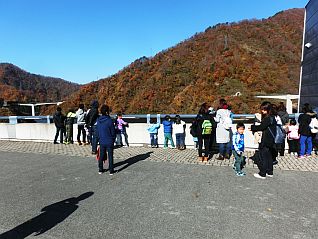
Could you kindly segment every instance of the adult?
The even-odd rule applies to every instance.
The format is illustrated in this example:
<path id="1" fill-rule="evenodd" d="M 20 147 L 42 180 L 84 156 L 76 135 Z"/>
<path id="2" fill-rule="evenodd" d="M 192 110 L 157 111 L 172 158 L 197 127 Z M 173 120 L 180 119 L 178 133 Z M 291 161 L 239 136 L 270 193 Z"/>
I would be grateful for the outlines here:
<path id="1" fill-rule="evenodd" d="M 266 179 L 266 177 L 273 177 L 273 161 L 276 160 L 277 154 L 277 150 L 275 144 L 274 135 L 272 135 L 276 133 L 276 127 L 277 123 L 276 119 L 277 113 L 275 109 L 271 103 L 266 101 L 261 104 L 260 108 L 262 115 L 262 119 L 260 125 L 252 125 L 251 128 L 252 132 L 262 131 L 262 136 L 261 141 L 259 145 L 259 158 L 258 163 L 259 173 L 254 173 L 254 177 L 262 179 Z"/>
<path id="2" fill-rule="evenodd" d="M 229 106 L 226 101 L 227 100 L 221 99 L 219 102 L 219 106 L 217 112 L 216 111 L 215 121 L 217 122 L 216 135 L 216 141 L 219 146 L 219 155 L 217 159 L 220 160 L 228 159 L 230 158 L 231 150 L 231 139 L 229 123 L 228 121 L 232 119 L 230 118 L 231 114 L 231 111 L 229 110 Z"/>
<path id="3" fill-rule="evenodd" d="M 287 129 L 289 121 L 289 115 L 286 110 L 286 108 L 283 102 L 280 102 L 278 106 L 277 107 L 277 113 L 281 120 L 282 124 L 285 129 Z M 280 144 L 278 149 L 280 156 L 284 156 L 285 148 L 285 143 L 281 144 Z"/>
<path id="4" fill-rule="evenodd" d="M 77 140 L 79 145 L 82 145 L 82 143 L 80 139 L 82 133 L 83 142 L 85 146 L 86 142 L 86 131 L 84 127 L 85 123 L 86 113 L 84 110 L 84 104 L 79 104 L 79 108 L 76 113 L 77 123 L 78 132 L 77 135 Z"/>
<path id="5" fill-rule="evenodd" d="M 100 156 L 98 162 L 98 166 L 99 170 L 98 173 L 100 174 L 104 173 L 103 162 L 106 161 L 108 155 L 109 173 L 111 175 L 113 175 L 114 171 L 113 159 L 114 145 L 114 144 L 116 137 L 115 127 L 113 122 L 109 115 L 109 106 L 105 105 L 102 105 L 101 110 L 102 117 L 101 115 L 97 120 L 97 122 L 96 129 L 99 140 L 100 146 Z"/>
<path id="6" fill-rule="evenodd" d="M 97 149 L 98 137 L 96 129 L 97 120 L 99 116 L 98 109 L 99 104 L 97 100 L 93 100 L 91 103 L 91 107 L 87 115 L 87 124 L 89 128 L 89 132 L 91 139 L 92 150 L 92 154 L 97 154 Z"/>
<path id="7" fill-rule="evenodd" d="M 305 104 L 303 108 L 302 109 L 302 113 L 304 113 L 300 115 L 298 119 L 299 126 L 300 142 L 300 147 L 299 158 L 304 158 L 306 155 L 307 157 L 311 156 L 312 148 L 313 147 L 312 142 L 312 135 L 310 127 L 311 120 L 315 115 L 315 114 L 312 110 L 309 104 Z"/>
<path id="8" fill-rule="evenodd" d="M 65 116 L 63 115 L 61 107 L 57 107 L 56 111 L 53 117 L 53 121 L 55 125 L 56 129 L 56 132 L 54 140 L 54 144 L 58 144 L 57 140 L 59 135 L 60 135 L 60 143 L 63 144 L 63 134 L 65 134 L 65 126 L 64 122 L 65 120 Z"/>
<path id="9" fill-rule="evenodd" d="M 209 106 L 207 103 L 203 103 L 200 108 L 197 116 L 196 117 L 197 129 L 197 133 L 196 133 L 198 140 L 198 161 L 201 162 L 207 162 L 209 158 L 209 150 L 211 135 L 214 129 L 216 124 L 213 117 L 209 113 Z M 204 152 L 203 149 L 203 144 L 204 146 Z"/>

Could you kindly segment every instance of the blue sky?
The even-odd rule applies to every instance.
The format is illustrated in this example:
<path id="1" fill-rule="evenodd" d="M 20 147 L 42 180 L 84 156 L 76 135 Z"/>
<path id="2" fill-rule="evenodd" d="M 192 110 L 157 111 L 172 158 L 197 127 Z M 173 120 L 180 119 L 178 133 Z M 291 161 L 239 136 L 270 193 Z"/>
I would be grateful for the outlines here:
<path id="1" fill-rule="evenodd" d="M 244 0 L 226 0 L 222 1 L 208 0 L 115 0 L 0 0 L 0 62 L 7 62 L 12 63 L 27 71 L 37 74 L 62 78 L 66 80 L 83 84 L 112 75 L 136 59 L 145 56 L 152 56 L 161 51 L 174 45 L 198 32 L 202 32 L 208 27 L 219 23 L 236 21 L 254 18 L 266 18 L 282 10 L 304 7 L 308 2 L 307 0 L 264 0 L 260 1 Z"/>

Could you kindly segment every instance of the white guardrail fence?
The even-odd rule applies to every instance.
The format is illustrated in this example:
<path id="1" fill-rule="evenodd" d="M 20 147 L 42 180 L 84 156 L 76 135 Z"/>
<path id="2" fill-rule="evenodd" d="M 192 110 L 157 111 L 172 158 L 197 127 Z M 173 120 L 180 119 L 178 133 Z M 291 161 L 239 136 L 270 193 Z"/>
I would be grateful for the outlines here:
<path id="1" fill-rule="evenodd" d="M 0 140 L 30 141 L 39 142 L 53 142 L 56 130 L 53 122 L 52 116 L 0 116 Z M 149 115 L 123 115 L 123 119 L 129 123 L 129 127 L 127 129 L 128 139 L 131 146 L 144 146 L 150 144 L 150 137 L 147 128 L 151 118 L 155 118 L 161 122 L 165 115 L 163 114 L 152 115 L 148 114 Z M 233 120 L 232 131 L 235 132 L 237 122 L 244 122 L 246 127 L 245 134 L 245 148 L 251 150 L 255 149 L 259 146 L 255 142 L 253 134 L 248 129 L 255 121 L 255 115 L 251 114 L 233 114 L 232 117 Z M 190 133 L 190 126 L 192 121 L 197 115 L 180 115 L 181 119 L 186 122 L 186 134 L 185 143 L 188 148 L 193 148 L 194 146 L 193 138 Z M 163 130 L 162 124 L 158 132 L 158 138 L 159 146 L 163 146 L 164 137 Z M 77 132 L 77 124 L 74 124 L 73 136 L 74 142 L 76 142 Z M 291 114 L 289 118 L 298 118 L 298 114 Z M 170 115 L 173 119 L 176 116 L 170 113 Z M 113 114 L 112 117 L 116 117 Z"/>

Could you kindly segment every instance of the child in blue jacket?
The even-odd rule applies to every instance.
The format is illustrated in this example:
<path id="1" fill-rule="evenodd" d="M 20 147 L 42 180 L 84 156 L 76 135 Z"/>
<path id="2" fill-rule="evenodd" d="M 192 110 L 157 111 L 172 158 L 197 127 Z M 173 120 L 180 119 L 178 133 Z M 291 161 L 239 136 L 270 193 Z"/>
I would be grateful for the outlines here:
<path id="1" fill-rule="evenodd" d="M 172 142 L 171 143 L 172 148 L 175 148 L 174 142 L 172 136 L 172 131 L 173 121 L 172 121 L 170 116 L 168 115 L 166 115 L 162 123 L 164 127 L 164 148 L 167 148 L 168 146 L 168 141 Z"/>
<path id="2" fill-rule="evenodd" d="M 149 127 L 147 129 L 150 135 L 151 145 L 152 148 L 158 148 L 158 130 L 160 127 L 160 123 L 156 122 L 155 123 L 155 119 L 151 119 L 150 122 Z"/>

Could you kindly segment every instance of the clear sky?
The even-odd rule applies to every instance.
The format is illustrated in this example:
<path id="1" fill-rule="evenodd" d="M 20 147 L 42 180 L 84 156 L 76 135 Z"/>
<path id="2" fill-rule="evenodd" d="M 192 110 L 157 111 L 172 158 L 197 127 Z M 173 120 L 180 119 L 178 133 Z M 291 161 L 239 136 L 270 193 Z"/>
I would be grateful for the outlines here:
<path id="1" fill-rule="evenodd" d="M 156 0 L 0 0 L 0 62 L 8 62 L 16 65 L 23 69 L 32 73 L 62 78 L 69 81 L 80 83 L 86 83 L 112 75 L 138 58 L 145 56 L 152 56 L 164 49 L 171 47 L 195 34 L 203 31 L 208 27 L 218 23 L 239 21 L 245 19 L 258 18 L 267 18 L 282 10 L 305 7 L 307 0 Z"/>

